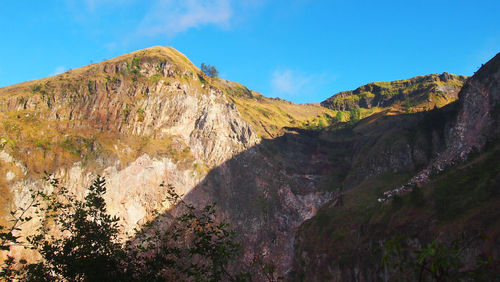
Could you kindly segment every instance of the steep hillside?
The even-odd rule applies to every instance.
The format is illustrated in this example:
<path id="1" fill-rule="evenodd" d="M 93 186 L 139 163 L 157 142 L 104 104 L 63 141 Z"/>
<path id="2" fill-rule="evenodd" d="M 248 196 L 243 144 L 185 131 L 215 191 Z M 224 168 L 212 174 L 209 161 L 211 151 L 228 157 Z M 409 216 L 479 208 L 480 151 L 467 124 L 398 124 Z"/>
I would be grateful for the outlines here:
<path id="1" fill-rule="evenodd" d="M 480 256 L 491 257 L 496 264 L 498 276 L 498 260 L 500 228 L 498 222 L 500 199 L 500 169 L 498 161 L 500 156 L 498 147 L 454 168 L 447 170 L 424 185 L 417 192 L 402 196 L 397 201 L 384 204 L 377 202 L 377 198 L 389 187 L 394 187 L 407 180 L 409 175 L 405 174 L 386 173 L 366 180 L 355 188 L 342 194 L 342 205 L 335 200 L 321 208 L 316 216 L 302 225 L 296 237 L 296 248 L 294 270 L 290 273 L 293 281 L 323 281 L 327 280 L 358 281 L 382 280 L 388 277 L 396 280 L 404 279 L 397 275 L 395 268 L 387 271 L 382 263 L 384 252 L 384 244 L 398 236 L 403 236 L 402 245 L 416 249 L 427 246 L 431 241 L 438 239 L 450 246 L 464 231 L 467 240 L 476 239 L 460 255 L 467 265 L 472 268 Z M 416 276 L 408 276 L 408 280 L 418 280 Z M 408 275 L 414 275 L 408 267 Z"/>
<path id="2" fill-rule="evenodd" d="M 339 189 L 349 189 L 356 186 L 366 179 L 388 172 L 405 173 L 411 173 L 426 168 L 430 161 L 446 148 L 446 139 L 443 132 L 451 127 L 450 121 L 456 113 L 456 104 L 451 104 L 440 109 L 410 114 L 405 114 L 389 109 L 374 114 L 353 124 L 339 130 L 335 126 L 325 130 L 321 133 L 320 138 L 337 144 L 331 148 L 330 159 L 333 163 L 342 164 L 342 167 L 333 168 L 331 177 L 335 187 Z"/>
<path id="3" fill-rule="evenodd" d="M 282 129 L 286 127 L 309 128 L 323 128 L 329 125 L 337 112 L 317 105 L 305 104 L 298 105 L 282 99 L 276 98 L 267 98 L 258 93 L 247 88 L 239 83 L 219 80 L 220 85 L 230 97 L 230 100 L 234 103 L 245 120 L 253 125 L 259 136 L 266 139 L 275 138 L 283 134 Z"/>
<path id="4" fill-rule="evenodd" d="M 457 95 L 464 82 L 467 77 L 450 74 L 446 72 L 442 74 L 433 74 L 406 79 L 388 82 L 376 82 L 367 84 L 351 91 L 344 91 L 336 94 L 321 103 L 322 106 L 335 110 L 344 111 L 348 111 L 357 108 L 383 108 L 392 107 L 413 112 L 432 109 L 435 107 L 441 107 L 457 99 Z"/>
<path id="5" fill-rule="evenodd" d="M 387 242 L 401 237 L 402 255 L 409 255 L 415 267 L 419 249 L 437 239 L 450 249 L 463 232 L 466 242 L 459 246 L 460 261 L 465 265 L 461 272 L 478 267 L 477 259 L 488 258 L 492 261 L 487 272 L 481 272 L 491 278 L 480 278 L 486 281 L 498 276 L 500 226 L 498 220 L 498 207 L 500 203 L 499 120 L 498 108 L 500 104 L 500 54 L 498 54 L 467 81 L 459 94 L 459 101 L 446 107 L 423 113 L 421 122 L 411 123 L 412 115 L 399 117 L 406 120 L 403 126 L 397 124 L 390 131 L 384 130 L 390 143 L 397 147 L 407 148 L 407 157 L 394 151 L 388 154 L 388 158 L 400 163 L 395 167 L 405 167 L 401 161 L 415 155 L 414 146 L 420 142 L 419 132 L 424 133 L 422 137 L 428 136 L 430 144 L 439 144 L 431 158 L 420 163 L 429 163 L 420 171 L 413 169 L 405 170 L 389 169 L 384 172 L 367 177 L 347 191 L 338 191 L 331 202 L 323 206 L 313 218 L 302 225 L 297 235 L 294 269 L 290 276 L 291 280 L 323 281 L 328 280 L 366 281 L 379 280 L 418 280 L 419 272 L 411 268 L 411 262 L 401 273 L 396 266 L 383 266 L 382 259 L 387 253 Z M 383 202 L 378 201 L 387 190 L 391 190 L 390 200 Z M 373 123 L 367 122 L 364 130 L 378 128 Z M 413 137 L 400 139 L 405 131 Z M 368 156 L 367 160 L 381 160 Z M 372 155 L 377 150 L 368 150 Z"/>
<path id="6" fill-rule="evenodd" d="M 477 179 L 486 179 L 475 198 L 465 188 L 463 197 L 458 196 L 458 212 L 480 214 L 492 211 L 496 204 L 497 163 L 498 111 L 498 59 L 485 65 L 466 85 L 460 95 L 460 102 L 453 102 L 465 78 L 448 74 L 423 76 L 395 82 L 373 83 L 333 97 L 319 105 L 299 105 L 279 99 L 268 98 L 238 83 L 207 76 L 180 53 L 170 47 L 154 47 L 43 79 L 0 88 L 0 224 L 6 223 L 9 210 L 24 205 L 29 198 L 28 188 L 44 188 L 41 179 L 44 172 L 52 173 L 78 197 L 83 197 L 90 182 L 98 174 L 106 177 L 108 184 L 106 200 L 109 211 L 121 218 L 125 238 L 133 235 L 134 230 L 160 213 L 151 229 L 166 229 L 175 209 L 164 201 L 166 191 L 159 188 L 161 183 L 171 184 L 189 202 L 201 206 L 216 201 L 218 205 L 218 218 L 229 222 L 238 234 L 243 247 L 237 263 L 250 264 L 256 256 L 274 264 L 279 275 L 289 274 L 292 279 L 316 280 L 364 277 L 369 280 L 381 273 L 379 269 L 370 268 L 380 257 L 367 255 L 366 249 L 387 239 L 383 230 L 405 225 L 405 212 L 415 211 L 420 222 L 434 219 L 430 209 L 438 210 L 444 202 L 453 207 L 444 214 L 453 213 L 455 208 L 436 187 L 449 191 L 448 181 L 457 181 L 471 188 Z M 420 178 L 418 172 L 430 174 L 434 167 L 444 168 L 460 162 L 470 152 L 486 147 L 488 151 L 448 171 L 424 185 L 425 208 L 415 210 L 405 205 L 393 209 L 377 201 L 381 193 Z M 31 256 L 20 248 L 12 248 L 11 253 L 19 257 Z M 443 227 L 434 224 L 426 234 L 432 236 Z M 23 226 L 23 232 L 30 233 L 37 221 Z M 470 202 L 469 198 L 488 203 L 484 207 Z M 455 232 L 459 225 L 444 223 Z M 472 226 L 474 221 L 467 219 L 462 226 Z M 437 193 L 441 202 L 434 203 Z M 418 231 L 427 228 L 417 224 Z"/>
<path id="7" fill-rule="evenodd" d="M 206 76 L 183 55 L 170 47 L 153 47 L 44 79 L 22 83 L 0 89 L 0 159 L 1 224 L 6 224 L 9 210 L 24 205 L 29 198 L 28 188 L 43 187 L 41 179 L 45 171 L 53 174 L 80 198 L 85 194 L 85 189 L 97 174 L 105 176 L 108 183 L 106 198 L 109 211 L 119 217 L 126 233 L 132 234 L 132 230 L 152 218 L 153 211 L 171 208 L 164 202 L 165 192 L 158 187 L 163 182 L 174 185 L 179 193 L 188 195 L 197 206 L 217 199 L 221 207 L 222 220 L 227 220 L 261 250 L 268 249 L 270 259 L 281 256 L 280 271 L 291 264 L 294 232 L 300 223 L 313 215 L 317 207 L 329 199 L 329 195 L 318 187 L 317 180 L 302 178 L 309 169 L 294 162 L 295 158 L 307 160 L 315 153 L 315 142 L 294 133 L 295 138 L 284 138 L 292 142 L 288 153 L 275 145 L 261 144 L 263 138 L 277 138 L 287 133 L 287 126 L 302 127 L 322 121 L 333 115 L 332 111 L 319 106 L 303 106 L 280 100 L 270 99 L 249 90 L 240 84 Z M 221 196 L 239 187 L 245 187 L 249 194 L 236 192 L 235 198 Z M 269 239 L 278 236 L 266 226 L 278 226 L 282 235 L 275 241 Z M 249 248 L 244 258 L 249 261 L 255 251 Z M 287 194 L 287 198 L 279 204 L 278 192 Z M 11 251 L 18 256 L 24 256 L 22 249 L 15 248 Z M 29 233 L 34 224 L 24 225 L 24 232 Z M 244 210 L 240 217 L 231 211 Z M 282 171 L 284 163 L 290 168 L 288 172 Z M 259 224 L 264 217 L 268 220 L 266 225 Z M 307 190 L 300 190 L 303 184 L 309 185 Z M 242 206 L 246 201 L 251 205 L 247 209 Z M 276 182 L 280 173 L 284 176 L 280 182 Z M 288 218 L 287 223 L 278 223 L 283 218 Z M 202 186 L 210 179 L 216 182 Z M 234 175 L 247 175 L 243 179 Z M 291 190 L 302 191 L 295 195 Z M 222 173 L 229 170 L 234 173 Z"/>

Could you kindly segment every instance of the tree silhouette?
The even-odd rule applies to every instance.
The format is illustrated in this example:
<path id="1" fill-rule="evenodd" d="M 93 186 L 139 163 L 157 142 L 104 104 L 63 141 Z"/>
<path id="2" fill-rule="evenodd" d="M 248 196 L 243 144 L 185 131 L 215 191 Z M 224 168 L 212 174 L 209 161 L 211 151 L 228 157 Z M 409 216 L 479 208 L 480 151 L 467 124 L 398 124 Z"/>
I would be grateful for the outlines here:
<path id="1" fill-rule="evenodd" d="M 41 261 L 20 266 L 13 257 L 8 257 L 3 263 L 0 270 L 0 279 L 11 281 L 17 280 L 40 281 L 66 280 L 73 281 L 163 281 L 167 280 L 202 281 L 250 281 L 252 276 L 249 272 L 231 272 L 228 268 L 228 264 L 237 257 L 241 246 L 235 242 L 235 233 L 229 229 L 229 224 L 216 221 L 216 203 L 210 204 L 199 210 L 184 201 L 171 185 L 161 185 L 166 191 L 168 201 L 180 211 L 181 215 L 175 218 L 166 231 L 158 230 L 156 241 L 144 241 L 139 244 L 135 241 L 121 243 L 118 237 L 120 230 L 117 217 L 108 214 L 105 203 L 106 183 L 103 177 L 98 176 L 89 188 L 84 200 L 79 200 L 64 187 L 53 177 L 46 178 L 54 191 L 50 194 L 39 191 L 31 191 L 32 200 L 27 207 L 14 212 L 15 218 L 10 229 L 0 226 L 1 250 L 9 250 L 10 246 L 22 244 L 13 233 L 20 230 L 20 223 L 30 221 L 26 211 L 35 207 L 44 217 L 37 232 L 26 239 L 29 243 L 23 245 L 36 251 L 43 257 Z"/>
<path id="2" fill-rule="evenodd" d="M 201 70 L 207 75 L 211 77 L 218 77 L 219 73 L 215 66 L 204 64 L 206 63 L 202 63 L 201 66 Z"/>

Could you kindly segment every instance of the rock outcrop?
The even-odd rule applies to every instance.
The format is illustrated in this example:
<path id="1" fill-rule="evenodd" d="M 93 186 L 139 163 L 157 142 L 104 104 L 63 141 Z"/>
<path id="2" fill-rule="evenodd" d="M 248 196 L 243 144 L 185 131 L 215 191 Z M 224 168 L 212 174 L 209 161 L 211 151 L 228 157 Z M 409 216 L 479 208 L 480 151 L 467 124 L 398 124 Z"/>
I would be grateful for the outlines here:
<path id="1" fill-rule="evenodd" d="M 416 277 L 411 266 L 417 258 L 407 258 L 411 264 L 400 277 L 382 264 L 382 258 L 387 250 L 387 242 L 401 235 L 403 248 L 420 250 L 435 240 L 442 243 L 445 248 L 456 248 L 455 242 L 459 242 L 462 251 L 459 262 L 464 264 L 463 269 L 451 269 L 456 272 L 477 267 L 475 260 L 484 255 L 497 264 L 500 245 L 498 239 L 481 239 L 485 238 L 498 238 L 500 230 L 496 219 L 498 215 L 500 168 L 499 162 L 500 150 L 498 143 L 500 135 L 500 53 L 467 80 L 458 95 L 460 100 L 445 107 L 428 112 L 390 117 L 400 123 L 384 121 L 374 115 L 355 127 L 353 131 L 362 133 L 372 132 L 371 138 L 353 135 L 348 136 L 353 139 L 359 138 L 364 146 L 357 155 L 359 166 L 349 166 L 350 173 L 359 172 L 363 181 L 354 182 L 350 190 L 337 194 L 336 199 L 320 208 L 316 216 L 302 224 L 297 233 L 294 266 L 289 278 L 294 281 L 306 280 L 311 281 L 339 280 L 346 281 L 373 281 Z M 471 241 L 464 243 L 457 233 Z M 392 201 L 386 201 L 397 194 L 401 194 Z M 339 197 L 343 197 L 343 205 L 339 205 Z M 390 128 L 382 129 L 384 124 Z M 418 164 L 424 167 L 412 166 Z"/>
<path id="2" fill-rule="evenodd" d="M 448 145 L 446 150 L 435 163 L 439 167 L 452 163 L 455 161 L 463 159 L 474 150 L 481 151 L 488 141 L 492 142 L 499 139 L 500 135 L 499 119 L 500 113 L 500 53 L 493 58 L 479 69 L 464 85 L 459 94 L 459 105 L 458 114 L 453 127 L 447 134 Z"/>
<path id="3" fill-rule="evenodd" d="M 416 77 L 409 79 L 386 82 L 376 82 L 365 85 L 351 91 L 344 91 L 336 94 L 321 103 L 322 106 L 336 110 L 343 111 L 348 111 L 358 108 L 363 108 L 367 109 L 377 107 L 385 108 L 394 106 L 408 108 L 417 107 L 422 110 L 431 109 L 445 105 L 457 99 L 457 95 L 466 78 L 463 76 L 453 75 L 446 72 L 442 74 L 434 74 Z"/>
<path id="4" fill-rule="evenodd" d="M 244 245 L 244 254 L 240 261 L 250 263 L 254 257 L 261 256 L 270 261 L 279 261 L 277 271 L 282 274 L 289 269 L 293 255 L 293 239 L 296 230 L 301 223 L 315 214 L 316 209 L 330 198 L 329 193 L 319 188 L 318 176 L 314 179 L 302 178 L 306 174 L 317 174 L 305 160 L 302 167 L 296 165 L 296 159 L 309 160 L 316 151 L 316 141 L 300 137 L 261 142 L 258 132 L 264 132 L 258 126 L 273 128 L 272 134 L 286 134 L 279 126 L 272 124 L 274 116 L 284 117 L 283 126 L 296 121 L 292 112 L 274 110 L 277 102 L 252 92 L 239 84 L 206 76 L 183 55 L 169 47 L 153 47 L 52 77 L 0 89 L 0 116 L 4 125 L 0 130 L 1 145 L 0 162 L 3 174 L 0 184 L 4 197 L 2 203 L 2 224 L 10 209 L 24 205 L 30 196 L 27 188 L 38 189 L 44 186 L 41 180 L 44 171 L 51 173 L 79 198 L 85 197 L 86 189 L 98 174 L 106 177 L 107 183 L 106 201 L 109 212 L 120 217 L 124 239 L 131 238 L 134 229 L 153 219 L 153 210 L 165 211 L 171 208 L 165 200 L 166 192 L 159 187 L 161 183 L 171 184 L 193 204 L 199 207 L 217 200 L 221 220 L 227 221 L 237 230 Z M 326 110 L 318 106 L 307 106 L 313 114 L 301 110 L 301 106 L 286 103 L 288 107 L 299 110 L 298 122 Z M 266 116 L 272 119 L 256 124 L 250 106 L 267 108 Z M 13 248 L 12 253 L 19 257 L 30 255 L 19 248 Z M 24 225 L 23 232 L 30 233 L 36 224 Z M 288 164 L 289 172 L 283 171 L 283 164 Z"/>
<path id="5" fill-rule="evenodd" d="M 444 139 L 446 146 L 443 150 L 439 151 L 437 155 L 429 161 L 425 168 L 420 171 L 405 184 L 390 191 L 386 191 L 385 196 L 379 199 L 379 201 L 385 201 L 394 195 L 410 192 L 412 187 L 421 185 L 429 181 L 432 176 L 441 172 L 447 168 L 465 160 L 473 152 L 481 152 L 488 143 L 493 144 L 499 139 L 500 135 L 500 54 L 498 54 L 484 65 L 470 78 L 466 82 L 458 95 L 459 99 L 454 107 L 456 108 L 456 114 L 447 118 L 447 126 L 443 130 Z"/>
<path id="6" fill-rule="evenodd" d="M 293 273 L 294 256 L 299 255 L 302 263 L 312 257 L 317 259 L 322 255 L 295 252 L 307 238 L 295 234 L 307 220 L 315 220 L 318 210 L 342 205 L 342 192 L 365 185 L 368 180 L 387 174 L 410 174 L 428 167 L 432 159 L 436 168 L 449 166 L 474 150 L 480 150 L 499 135 L 498 85 L 500 60 L 498 55 L 467 82 L 460 94 L 458 103 L 430 111 L 436 105 L 440 107 L 455 100 L 465 78 L 445 73 L 425 76 L 389 83 L 371 83 L 352 91 L 340 93 L 322 103 L 326 108 L 316 105 L 298 105 L 277 99 L 269 99 L 236 83 L 206 76 L 183 55 L 169 47 L 153 47 L 52 77 L 0 89 L 0 193 L 0 224 L 4 223 L 9 210 L 24 204 L 29 197 L 28 188 L 44 187 L 40 178 L 45 170 L 57 177 L 78 197 L 83 197 L 89 184 L 98 173 L 107 179 L 106 201 L 109 211 L 121 219 L 124 240 L 131 237 L 134 229 L 153 219 L 154 210 L 162 211 L 160 218 L 174 211 L 164 200 L 166 191 L 160 189 L 161 182 L 173 185 L 186 201 L 201 206 L 216 201 L 218 205 L 218 218 L 229 222 L 239 235 L 244 248 L 239 262 L 249 263 L 257 256 L 275 264 L 279 274 Z M 333 109 L 346 111 L 358 108 L 386 108 L 357 123 L 337 125 L 333 121 Z M 419 108 L 411 114 L 402 114 L 400 107 Z M 168 228 L 167 221 L 158 220 L 156 228 Z M 27 256 L 21 249 L 12 249 L 17 256 Z M 23 232 L 29 232 L 35 225 L 26 225 Z M 339 127 L 328 127 L 327 121 Z"/>

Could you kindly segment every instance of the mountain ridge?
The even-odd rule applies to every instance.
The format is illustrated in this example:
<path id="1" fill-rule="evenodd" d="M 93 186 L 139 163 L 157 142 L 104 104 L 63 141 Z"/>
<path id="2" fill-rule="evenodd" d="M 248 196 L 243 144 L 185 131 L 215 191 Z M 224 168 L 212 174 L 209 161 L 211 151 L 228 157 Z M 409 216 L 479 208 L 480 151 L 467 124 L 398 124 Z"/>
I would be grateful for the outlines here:
<path id="1" fill-rule="evenodd" d="M 163 181 L 175 186 L 179 194 L 187 194 L 205 178 L 209 172 L 239 154 L 246 151 L 257 160 L 265 160 L 269 149 L 250 150 L 263 140 L 283 135 L 285 126 L 302 123 L 330 111 L 317 106 L 303 107 L 286 102 L 267 98 L 237 83 L 208 77 L 181 55 L 168 48 L 157 47 L 143 50 L 44 79 L 24 83 L 0 89 L 0 135 L 2 154 L 0 173 L 9 177 L 0 177 L 1 209 L 1 224 L 5 224 L 10 208 L 23 206 L 29 195 L 28 188 L 44 187 L 41 180 L 45 170 L 60 179 L 73 194 L 81 197 L 95 175 L 104 175 L 108 182 L 106 201 L 110 212 L 121 218 L 125 235 L 150 220 L 155 210 L 164 210 L 170 207 L 163 202 L 166 193 L 158 188 Z M 327 198 L 314 187 L 306 192 L 314 209 Z M 280 246 L 289 250 L 286 261 L 290 264 L 291 246 L 286 238 L 291 238 L 293 234 L 289 229 L 298 227 L 296 223 L 289 227 L 282 225 L 286 234 Z M 303 207 L 295 206 L 284 210 L 284 216 L 302 218 L 295 210 Z M 19 258 L 33 256 L 21 248 L 13 248 L 11 254 Z M 243 159 L 236 170 L 242 170 L 250 164 Z M 257 197 L 263 197 L 261 201 L 265 202 L 265 191 L 258 189 Z M 35 228 L 34 224 L 25 226 L 23 232 L 28 233 Z M 261 225 L 256 231 L 259 239 L 265 231 Z M 238 108 L 248 109 L 245 121 Z M 262 213 L 258 208 L 256 214 L 246 215 L 253 219 Z M 266 183 L 272 176 L 267 175 L 261 182 Z M 273 164 L 272 158 L 261 165 Z M 227 187 L 226 181 L 219 182 L 223 187 Z M 286 180 L 296 183 L 293 177 Z M 265 246 L 272 242 L 265 239 Z M 222 179 L 231 177 L 223 175 Z"/>
<path id="2" fill-rule="evenodd" d="M 417 107 L 421 110 L 431 109 L 445 105 L 457 99 L 457 94 L 467 77 L 460 75 L 455 75 L 445 72 L 441 74 L 431 74 L 418 76 L 407 79 L 379 82 L 372 82 L 359 87 L 354 90 L 340 92 L 335 94 L 321 103 L 322 106 L 336 110 L 344 110 L 349 111 L 356 108 L 386 107 L 397 106 L 401 108 Z"/>
<path id="3" fill-rule="evenodd" d="M 471 242 L 460 246 L 460 262 L 468 269 L 473 269 L 481 257 L 488 257 L 492 262 L 486 280 L 498 277 L 498 257 L 500 226 L 497 219 L 498 215 L 500 180 L 499 146 L 500 134 L 499 126 L 500 86 L 500 52 L 468 79 L 459 94 L 459 100 L 445 107 L 423 113 L 432 123 L 425 122 L 408 126 L 413 131 L 428 130 L 429 125 L 432 129 L 431 140 L 440 139 L 441 146 L 424 164 L 423 170 L 395 171 L 388 170 L 381 174 L 370 177 L 351 189 L 337 194 L 332 201 L 321 208 L 316 216 L 302 224 L 297 233 L 293 272 L 289 273 L 292 281 L 308 280 L 317 281 L 331 280 L 366 281 L 389 279 L 402 279 L 417 280 L 420 274 L 410 267 L 415 264 L 415 254 L 437 242 L 448 248 L 457 248 L 453 244 L 461 235 Z M 398 267 L 381 264 L 388 242 L 392 242 L 400 237 L 401 255 L 409 256 L 408 268 L 398 274 Z M 390 192 L 388 201 L 376 202 L 382 195 L 386 198 L 389 187 L 395 187 Z M 396 263 L 404 263 L 403 258 Z M 456 272 L 461 270 L 449 269 Z"/>
<path id="4" fill-rule="evenodd" d="M 165 212 L 162 216 L 169 218 L 168 211 L 171 207 L 162 202 L 165 195 L 158 187 L 163 182 L 174 185 L 179 193 L 197 207 L 214 200 L 219 203 L 221 220 L 228 220 L 237 231 L 245 244 L 240 262 L 249 263 L 257 256 L 265 256 L 266 261 L 276 262 L 278 274 L 307 273 L 319 264 L 316 256 L 321 254 L 305 234 L 315 233 L 317 229 L 307 229 L 317 222 L 324 228 L 334 228 L 328 218 L 334 219 L 339 195 L 346 193 L 346 202 L 354 198 L 367 199 L 353 209 L 353 224 L 365 216 L 362 212 L 365 204 L 371 210 L 379 193 L 388 187 L 404 184 L 446 149 L 450 143 L 448 132 L 453 128 L 453 119 L 463 107 L 453 100 L 456 93 L 452 91 L 442 101 L 452 103 L 437 109 L 418 104 L 406 109 L 398 102 L 382 107 L 362 108 L 357 120 L 347 111 L 332 110 L 318 105 L 298 105 L 278 99 L 268 98 L 237 83 L 207 76 L 174 48 L 152 47 L 48 78 L 0 88 L 0 170 L 1 214 L 0 221 L 5 219 L 11 206 L 22 206 L 27 196 L 27 187 L 42 187 L 40 179 L 44 170 L 61 179 L 73 193 L 81 197 L 93 177 L 98 174 L 108 178 L 107 202 L 110 212 L 122 218 L 126 233 L 152 219 L 154 210 Z M 19 248 L 10 252 L 20 257 L 29 255 Z M 427 88 L 423 87 L 415 97 L 425 97 Z M 472 97 L 474 104 L 485 105 L 486 101 Z M 168 224 L 159 219 L 157 228 L 168 228 Z M 320 230 L 326 238 L 343 241 Z M 475 123 L 463 123 L 465 128 L 475 128 Z M 314 263 L 307 269 L 303 268 L 307 259 Z M 481 115 L 473 114 L 471 120 L 481 120 Z M 482 112 L 480 108 L 473 108 L 468 112 Z M 310 246 L 315 253 L 304 254 Z M 494 119 L 487 119 L 486 124 L 494 123 Z M 35 226 L 26 226 L 25 233 Z M 329 224 L 324 225 L 325 213 Z"/>

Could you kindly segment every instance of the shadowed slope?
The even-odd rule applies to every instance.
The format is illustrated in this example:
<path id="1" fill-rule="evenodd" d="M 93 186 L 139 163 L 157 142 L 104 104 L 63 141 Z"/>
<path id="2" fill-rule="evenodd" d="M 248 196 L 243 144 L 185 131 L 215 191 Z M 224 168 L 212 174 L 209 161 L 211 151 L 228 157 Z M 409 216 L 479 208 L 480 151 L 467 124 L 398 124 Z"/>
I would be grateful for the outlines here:
<path id="1" fill-rule="evenodd" d="M 442 144 L 424 169 L 413 177 L 411 172 L 403 174 L 391 172 L 367 179 L 343 195 L 343 205 L 325 205 L 319 210 L 317 215 L 301 226 L 296 238 L 297 243 L 292 280 L 300 281 L 306 279 L 312 281 L 337 280 L 357 281 L 361 280 L 406 279 L 415 280 L 419 277 L 408 269 L 406 273 L 417 276 L 400 276 L 394 270 L 382 267 L 384 244 L 398 235 L 404 235 L 403 245 L 416 250 L 436 239 L 449 245 L 462 231 L 471 243 L 462 246 L 460 261 L 465 265 L 460 271 L 469 270 L 478 266 L 477 259 L 487 258 L 492 262 L 487 270 L 492 272 L 498 277 L 500 256 L 500 226 L 498 222 L 498 207 L 500 203 L 500 170 L 499 125 L 500 117 L 498 109 L 500 102 L 500 54 L 498 54 L 469 79 L 459 93 L 459 101 L 447 107 L 425 114 L 424 123 L 409 132 L 413 134 L 431 126 L 437 134 L 431 134 L 432 140 L 438 138 Z M 396 187 L 410 187 L 413 191 L 394 196 L 393 200 L 383 204 L 377 201 L 381 193 Z M 398 143 L 395 139 L 390 144 Z M 418 263 L 414 257 L 413 264 Z M 411 137 L 418 142 L 419 138 Z"/>

